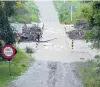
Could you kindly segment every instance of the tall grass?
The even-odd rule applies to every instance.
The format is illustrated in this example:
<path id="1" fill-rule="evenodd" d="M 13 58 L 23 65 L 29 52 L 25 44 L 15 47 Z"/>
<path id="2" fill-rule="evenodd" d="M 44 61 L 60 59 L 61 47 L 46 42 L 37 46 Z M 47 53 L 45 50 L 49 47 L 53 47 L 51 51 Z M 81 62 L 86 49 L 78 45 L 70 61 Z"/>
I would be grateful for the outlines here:
<path id="1" fill-rule="evenodd" d="M 100 87 L 100 71 L 98 74 L 97 72 L 96 68 L 97 70 L 97 62 L 95 60 L 91 60 L 86 62 L 85 61 L 82 65 L 82 63 L 78 65 L 78 69 L 80 73 L 80 76 L 82 80 L 82 82 L 84 86 L 85 87 Z M 100 60 L 99 59 L 99 61 L 100 61 Z M 99 65 L 99 67 L 100 67 L 100 66 Z"/>

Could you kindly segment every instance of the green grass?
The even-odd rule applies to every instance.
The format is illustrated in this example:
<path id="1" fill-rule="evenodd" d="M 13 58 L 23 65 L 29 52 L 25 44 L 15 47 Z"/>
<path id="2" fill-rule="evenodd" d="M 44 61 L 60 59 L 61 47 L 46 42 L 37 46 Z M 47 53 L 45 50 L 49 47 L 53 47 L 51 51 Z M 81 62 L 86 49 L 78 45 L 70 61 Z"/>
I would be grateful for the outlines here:
<path id="1" fill-rule="evenodd" d="M 9 65 L 8 61 L 4 61 L 0 62 L 0 87 L 3 87 L 7 84 L 12 80 L 16 78 L 15 77 L 22 75 L 20 74 L 22 73 L 27 69 L 28 65 L 29 62 L 32 61 L 30 57 L 29 59 L 29 56 L 24 53 L 20 50 L 18 50 L 18 52 L 15 56 L 11 61 L 11 70 L 12 76 L 9 76 L 9 72 L 8 63 Z"/>
<path id="2" fill-rule="evenodd" d="M 95 74 L 96 67 L 97 65 L 96 61 L 92 60 L 90 61 L 84 62 L 82 65 L 82 63 L 78 65 L 78 71 L 80 72 L 80 76 L 82 80 L 82 82 L 84 85 L 84 87 L 100 87 L 100 74 Z"/>
<path id="3" fill-rule="evenodd" d="M 65 24 L 72 24 L 76 23 L 76 20 L 79 19 L 83 19 L 83 17 L 81 11 L 82 8 L 89 5 L 89 3 L 82 3 L 79 1 L 66 1 L 64 4 L 64 1 L 59 1 L 61 0 L 58 1 L 54 0 L 54 4 L 58 12 L 58 16 L 61 23 L 63 24 L 67 23 Z M 73 19 L 71 22 L 71 13 L 69 9 L 70 6 L 75 6 L 75 10 L 73 12 Z"/>
<path id="4" fill-rule="evenodd" d="M 40 22 L 39 17 L 39 11 L 37 7 L 38 6 L 36 6 L 34 1 L 25 1 L 22 6 L 18 7 L 19 6 L 15 6 L 15 14 L 11 17 L 9 18 L 10 22 L 14 22 L 25 23 L 36 22 Z"/>

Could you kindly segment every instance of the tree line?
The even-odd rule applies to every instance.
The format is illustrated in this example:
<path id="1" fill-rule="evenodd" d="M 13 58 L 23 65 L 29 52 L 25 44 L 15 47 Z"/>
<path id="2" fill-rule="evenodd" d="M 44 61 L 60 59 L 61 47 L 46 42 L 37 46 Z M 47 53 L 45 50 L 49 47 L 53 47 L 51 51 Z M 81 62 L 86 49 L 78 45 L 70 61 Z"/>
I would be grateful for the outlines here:
<path id="1" fill-rule="evenodd" d="M 86 18 L 89 24 L 89 26 L 88 30 L 85 35 L 85 39 L 88 41 L 92 42 L 92 44 L 93 42 L 92 47 L 95 48 L 99 49 L 100 47 L 100 1 L 95 1 L 93 2 L 92 2 L 91 6 L 85 7 L 82 9 L 82 14 L 84 17 L 85 18 Z"/>

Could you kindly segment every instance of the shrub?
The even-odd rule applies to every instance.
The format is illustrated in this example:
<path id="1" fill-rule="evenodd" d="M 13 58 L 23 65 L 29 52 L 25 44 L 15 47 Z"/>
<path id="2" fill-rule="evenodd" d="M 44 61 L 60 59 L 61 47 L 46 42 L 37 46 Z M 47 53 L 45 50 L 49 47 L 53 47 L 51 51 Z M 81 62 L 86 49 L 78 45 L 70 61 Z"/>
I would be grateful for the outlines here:
<path id="1" fill-rule="evenodd" d="M 30 47 L 26 47 L 26 53 L 34 53 L 34 50 L 31 48 Z"/>
<path id="2" fill-rule="evenodd" d="M 24 64 L 20 65 L 25 68 L 28 66 Z"/>

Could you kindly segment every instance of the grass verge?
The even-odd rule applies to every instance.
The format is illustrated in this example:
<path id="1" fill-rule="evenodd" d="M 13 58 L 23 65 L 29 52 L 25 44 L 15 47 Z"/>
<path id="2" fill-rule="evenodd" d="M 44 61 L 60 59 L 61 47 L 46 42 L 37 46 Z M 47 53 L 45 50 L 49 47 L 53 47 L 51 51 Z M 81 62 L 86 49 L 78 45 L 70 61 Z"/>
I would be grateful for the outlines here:
<path id="1" fill-rule="evenodd" d="M 0 62 L 0 87 L 3 87 L 10 82 L 10 81 L 15 79 L 16 77 L 21 75 L 27 68 L 30 61 L 32 61 L 32 59 L 28 56 L 30 55 L 27 55 L 20 50 L 18 50 L 18 51 L 14 58 L 12 59 L 11 64 L 11 70 L 12 76 L 9 76 L 9 70 L 8 66 L 9 68 L 8 63 L 9 62 L 5 61 Z"/>
<path id="2" fill-rule="evenodd" d="M 97 69 L 96 71 L 97 67 L 97 62 L 95 60 L 91 60 L 86 62 L 80 63 L 77 65 L 77 69 L 79 72 L 79 74 L 82 80 L 82 82 L 84 85 L 84 87 L 100 87 L 100 72 L 97 73 Z"/>

